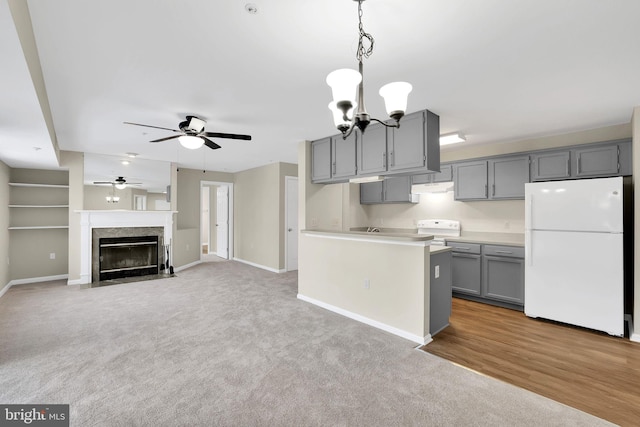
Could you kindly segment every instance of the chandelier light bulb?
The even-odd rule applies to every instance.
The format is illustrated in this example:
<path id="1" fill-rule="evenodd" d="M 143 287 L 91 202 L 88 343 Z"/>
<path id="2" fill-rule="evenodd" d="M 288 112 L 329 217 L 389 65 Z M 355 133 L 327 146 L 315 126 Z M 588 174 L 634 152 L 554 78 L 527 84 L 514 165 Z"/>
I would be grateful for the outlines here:
<path id="1" fill-rule="evenodd" d="M 204 144 L 204 140 L 196 136 L 184 135 L 177 138 L 182 146 L 188 149 L 192 149 L 192 150 L 200 148 Z"/>
<path id="2" fill-rule="evenodd" d="M 119 184 L 115 184 L 115 188 L 120 190 L 124 190 L 126 187 L 126 183 L 117 183 Z"/>
<path id="3" fill-rule="evenodd" d="M 390 117 L 398 120 L 405 114 L 407 107 L 408 94 L 412 91 L 412 85 L 406 82 L 393 82 L 383 86 L 379 91 L 379 93 L 384 99 L 386 110 Z"/>
<path id="4" fill-rule="evenodd" d="M 352 69 L 339 69 L 332 72 L 327 76 L 326 81 L 332 90 L 333 100 L 340 109 L 342 103 L 349 102 L 351 106 L 356 104 L 357 88 L 362 80 L 362 75 L 358 72 Z"/>

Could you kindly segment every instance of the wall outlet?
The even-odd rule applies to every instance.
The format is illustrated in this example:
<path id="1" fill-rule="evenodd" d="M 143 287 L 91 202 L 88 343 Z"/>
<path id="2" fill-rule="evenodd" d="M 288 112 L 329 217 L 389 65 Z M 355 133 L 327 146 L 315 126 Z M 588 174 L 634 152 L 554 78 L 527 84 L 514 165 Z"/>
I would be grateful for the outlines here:
<path id="1" fill-rule="evenodd" d="M 370 279 L 365 279 L 364 282 L 364 289 L 370 289 Z"/>
<path id="2" fill-rule="evenodd" d="M 436 265 L 434 269 L 434 274 L 435 278 L 439 278 L 440 276 L 440 270 L 439 265 Z"/>
<path id="3" fill-rule="evenodd" d="M 49 259 L 51 260 L 55 260 L 56 256 L 56 254 L 54 253 L 50 253 L 49 255 Z"/>
<path id="4" fill-rule="evenodd" d="M 186 250 L 188 251 L 190 249 L 190 245 L 188 244 L 186 244 Z"/>
<path id="5" fill-rule="evenodd" d="M 332 226 L 335 227 L 339 227 L 340 223 L 340 222 L 339 218 L 332 218 L 331 223 Z"/>
<path id="6" fill-rule="evenodd" d="M 10 258 L 8 255 L 6 261 L 8 266 L 9 264 L 10 266 Z"/>
<path id="7" fill-rule="evenodd" d="M 510 229 L 510 221 L 506 221 L 504 224 L 504 228 L 506 229 Z"/>
<path id="8" fill-rule="evenodd" d="M 318 219 L 316 218 L 311 218 L 310 221 L 310 226 L 313 227 L 317 227 L 318 225 Z"/>

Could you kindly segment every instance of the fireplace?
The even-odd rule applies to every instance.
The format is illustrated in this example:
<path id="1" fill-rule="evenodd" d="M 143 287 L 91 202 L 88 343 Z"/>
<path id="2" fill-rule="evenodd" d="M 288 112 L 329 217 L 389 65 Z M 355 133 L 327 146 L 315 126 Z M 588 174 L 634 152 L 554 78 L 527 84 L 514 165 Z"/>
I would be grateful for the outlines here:
<path id="1" fill-rule="evenodd" d="M 99 280 L 101 281 L 129 277 L 151 275 L 155 275 L 159 273 L 159 269 L 158 236 L 133 236 L 131 237 L 108 237 L 99 239 Z"/>
<path id="2" fill-rule="evenodd" d="M 146 237 L 150 236 L 158 238 L 157 251 L 158 260 L 157 265 L 161 265 L 163 261 L 166 262 L 167 251 L 163 248 L 170 247 L 172 242 L 173 216 L 176 211 L 142 211 L 108 210 L 103 211 L 89 210 L 74 211 L 80 214 L 80 278 L 69 282 L 69 284 L 83 284 L 96 283 L 100 281 L 100 240 L 107 238 Z M 151 261 L 148 265 L 154 265 Z M 126 266 L 121 268 L 130 268 Z"/>

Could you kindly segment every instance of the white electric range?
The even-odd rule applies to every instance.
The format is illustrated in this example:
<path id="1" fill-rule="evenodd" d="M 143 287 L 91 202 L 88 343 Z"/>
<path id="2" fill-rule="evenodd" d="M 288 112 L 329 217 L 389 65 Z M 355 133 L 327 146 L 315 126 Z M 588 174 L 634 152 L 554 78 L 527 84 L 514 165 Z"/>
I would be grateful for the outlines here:
<path id="1" fill-rule="evenodd" d="M 424 220 L 419 220 L 417 224 L 418 230 L 418 234 L 424 234 L 433 235 L 434 239 L 431 241 L 431 245 L 438 246 L 444 246 L 447 237 L 460 237 L 460 222 L 455 220 L 435 219 L 426 219 Z"/>

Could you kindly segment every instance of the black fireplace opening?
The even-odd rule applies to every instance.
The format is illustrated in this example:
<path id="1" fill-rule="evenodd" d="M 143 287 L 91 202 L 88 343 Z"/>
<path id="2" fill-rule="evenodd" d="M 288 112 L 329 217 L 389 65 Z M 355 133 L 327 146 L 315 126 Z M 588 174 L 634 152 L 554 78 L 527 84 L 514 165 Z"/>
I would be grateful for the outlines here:
<path id="1" fill-rule="evenodd" d="M 155 275 L 159 274 L 159 259 L 158 254 L 159 236 L 134 236 L 132 237 L 108 237 L 99 239 L 99 280 L 101 281 L 129 277 L 151 275 Z"/>

